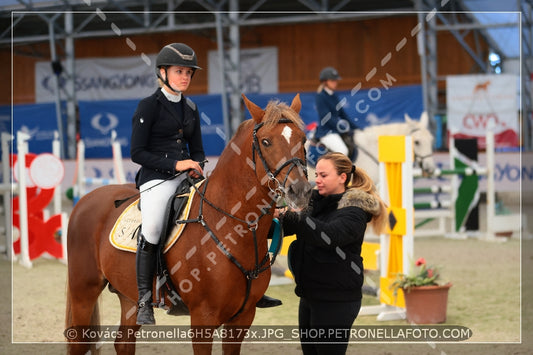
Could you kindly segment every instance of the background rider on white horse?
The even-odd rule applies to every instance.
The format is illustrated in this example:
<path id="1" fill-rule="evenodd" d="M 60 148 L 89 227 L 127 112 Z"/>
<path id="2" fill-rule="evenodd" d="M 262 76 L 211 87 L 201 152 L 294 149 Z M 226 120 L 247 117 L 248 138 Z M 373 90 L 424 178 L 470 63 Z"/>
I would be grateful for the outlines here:
<path id="1" fill-rule="evenodd" d="M 326 67 L 321 70 L 319 77 L 320 84 L 317 90 L 316 101 L 316 106 L 318 113 L 318 124 L 312 142 L 315 144 L 322 144 L 329 150 L 335 152 L 340 152 L 350 157 L 354 162 L 357 157 L 357 148 L 354 141 L 354 130 L 359 129 L 353 120 L 349 118 L 342 106 L 343 106 L 335 92 L 338 82 L 341 78 L 336 69 L 332 67 Z"/>

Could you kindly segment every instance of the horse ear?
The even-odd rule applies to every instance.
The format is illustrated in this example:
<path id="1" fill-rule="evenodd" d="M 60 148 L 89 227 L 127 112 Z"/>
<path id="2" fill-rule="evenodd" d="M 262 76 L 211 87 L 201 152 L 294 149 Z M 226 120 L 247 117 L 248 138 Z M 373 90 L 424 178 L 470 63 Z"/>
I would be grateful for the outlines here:
<path id="1" fill-rule="evenodd" d="M 405 122 L 409 124 L 410 123 L 413 121 L 407 113 L 404 114 Z"/>
<path id="2" fill-rule="evenodd" d="M 420 122 L 421 126 L 427 128 L 429 124 L 429 119 L 428 114 L 425 110 L 420 117 Z"/>
<path id="3" fill-rule="evenodd" d="M 265 113 L 265 111 L 263 110 L 258 106 L 252 102 L 243 94 L 242 93 L 242 97 L 246 106 L 248 109 L 252 117 L 257 123 L 261 122 L 263 117 Z"/>
<path id="4" fill-rule="evenodd" d="M 297 113 L 299 113 L 301 109 L 301 102 L 299 92 L 294 98 L 291 104 L 290 108 L 296 112 Z"/>

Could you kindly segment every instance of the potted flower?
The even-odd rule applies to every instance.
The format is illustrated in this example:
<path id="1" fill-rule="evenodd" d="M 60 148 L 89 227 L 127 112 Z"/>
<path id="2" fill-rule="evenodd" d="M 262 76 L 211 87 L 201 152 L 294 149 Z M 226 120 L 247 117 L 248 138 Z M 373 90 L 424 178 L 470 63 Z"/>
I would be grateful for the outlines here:
<path id="1" fill-rule="evenodd" d="M 406 311 L 406 317 L 409 322 L 419 324 L 432 324 L 445 322 L 446 318 L 448 292 L 452 284 L 450 283 L 442 283 L 440 280 L 440 274 L 437 268 L 427 265 L 424 258 L 419 258 L 414 264 L 408 274 L 399 274 L 391 286 L 396 296 L 400 289 L 404 295 Z"/>

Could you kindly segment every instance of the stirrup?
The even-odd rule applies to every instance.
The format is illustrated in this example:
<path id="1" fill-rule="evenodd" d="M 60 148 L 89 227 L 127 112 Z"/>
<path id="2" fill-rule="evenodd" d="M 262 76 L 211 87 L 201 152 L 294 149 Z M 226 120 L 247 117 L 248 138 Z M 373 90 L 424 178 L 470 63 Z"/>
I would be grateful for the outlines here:
<path id="1" fill-rule="evenodd" d="M 152 305 L 150 303 L 140 302 L 138 306 L 137 318 L 136 323 L 138 325 L 146 325 L 155 324 L 155 321 L 153 309 Z"/>
<path id="2" fill-rule="evenodd" d="M 267 308 L 274 307 L 282 305 L 282 301 L 278 299 L 270 297 L 266 295 L 263 295 L 260 300 L 256 303 L 256 307 L 259 308 Z"/>

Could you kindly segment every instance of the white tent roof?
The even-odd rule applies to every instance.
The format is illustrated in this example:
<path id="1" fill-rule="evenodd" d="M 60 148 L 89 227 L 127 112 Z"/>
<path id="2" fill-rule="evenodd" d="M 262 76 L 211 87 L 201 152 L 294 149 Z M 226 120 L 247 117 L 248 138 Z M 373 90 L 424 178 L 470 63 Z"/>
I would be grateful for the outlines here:
<path id="1" fill-rule="evenodd" d="M 525 16 L 519 10 L 517 1 L 472 0 L 463 0 L 464 7 L 469 11 L 473 11 L 470 14 L 473 20 L 483 25 L 487 25 L 486 34 L 491 39 L 494 46 L 499 49 L 500 54 L 506 58 L 520 58 L 520 16 Z M 514 26 L 498 27 L 489 27 L 494 24 L 514 24 Z"/>

